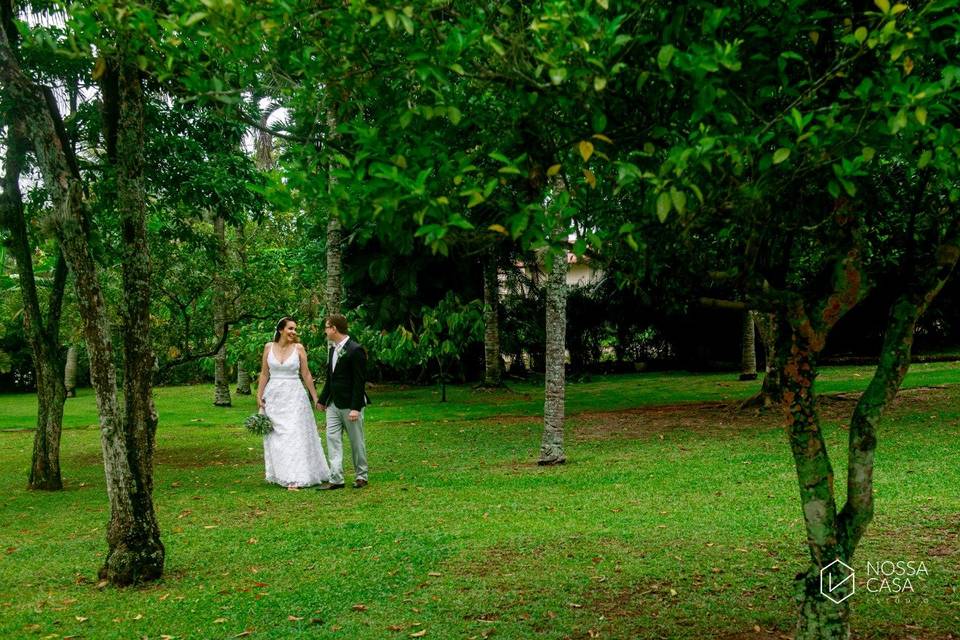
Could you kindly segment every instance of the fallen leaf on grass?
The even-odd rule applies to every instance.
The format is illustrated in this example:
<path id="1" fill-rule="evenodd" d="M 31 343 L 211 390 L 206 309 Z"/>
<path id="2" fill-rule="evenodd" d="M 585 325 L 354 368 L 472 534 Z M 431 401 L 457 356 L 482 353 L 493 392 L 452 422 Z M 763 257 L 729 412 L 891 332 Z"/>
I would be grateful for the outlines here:
<path id="1" fill-rule="evenodd" d="M 251 635 L 252 635 L 253 631 L 248 629 L 233 636 L 233 638 L 238 638 L 245 637 Z"/>
<path id="2" fill-rule="evenodd" d="M 81 623 L 87 621 L 88 619 L 87 617 L 79 616 L 75 616 L 75 619 L 79 622 Z"/>
<path id="3" fill-rule="evenodd" d="M 213 620 L 214 625 L 215 624 L 221 624 L 227 622 L 227 618 L 220 617 Z"/>
<path id="4" fill-rule="evenodd" d="M 109 583 L 108 580 L 101 580 L 96 584 L 96 588 L 98 589 L 102 589 L 106 587 Z"/>
<path id="5" fill-rule="evenodd" d="M 356 604 L 352 606 L 352 610 L 362 612 L 367 610 L 367 609 L 366 605 L 362 604 Z"/>
<path id="6" fill-rule="evenodd" d="M 303 620 L 303 617 L 299 617 L 291 615 L 288 615 L 288 621 L 299 621 Z"/>
<path id="7" fill-rule="evenodd" d="M 576 603 L 567 603 L 567 607 L 568 606 L 572 608 L 582 608 L 583 605 Z"/>
<path id="8" fill-rule="evenodd" d="M 133 620 L 139 620 L 143 618 L 142 614 L 140 614 L 138 613 L 137 615 L 133 617 Z"/>
<path id="9" fill-rule="evenodd" d="M 441 577 L 442 575 L 442 573 L 434 571 L 428 573 L 428 576 L 435 577 Z"/>
<path id="10" fill-rule="evenodd" d="M 423 630 L 409 634 L 409 637 L 414 638 L 418 638 L 423 637 L 427 634 L 427 630 L 423 628 Z"/>
<path id="11" fill-rule="evenodd" d="M 398 632 L 403 630 L 405 626 L 401 625 L 391 625 L 387 626 L 388 631 Z"/>

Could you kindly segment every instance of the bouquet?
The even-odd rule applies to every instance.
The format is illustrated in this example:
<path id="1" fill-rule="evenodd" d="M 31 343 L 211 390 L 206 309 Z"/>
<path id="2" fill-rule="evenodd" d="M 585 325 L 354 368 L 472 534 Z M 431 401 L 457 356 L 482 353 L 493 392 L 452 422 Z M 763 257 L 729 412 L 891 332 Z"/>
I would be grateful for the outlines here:
<path id="1" fill-rule="evenodd" d="M 249 416 L 244 421 L 244 427 L 251 433 L 255 435 L 263 436 L 269 433 L 273 430 L 272 422 L 269 417 L 261 413 L 257 413 Z"/>

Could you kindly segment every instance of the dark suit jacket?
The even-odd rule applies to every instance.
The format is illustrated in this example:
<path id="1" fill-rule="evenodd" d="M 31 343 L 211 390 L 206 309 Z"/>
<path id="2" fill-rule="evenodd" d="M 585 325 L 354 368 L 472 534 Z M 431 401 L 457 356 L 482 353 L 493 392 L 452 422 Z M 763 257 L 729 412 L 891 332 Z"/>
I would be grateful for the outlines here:
<path id="1" fill-rule="evenodd" d="M 344 346 L 338 358 L 336 369 L 332 371 L 332 365 L 334 349 L 330 349 L 326 370 L 326 380 L 320 395 L 320 403 L 325 405 L 334 404 L 341 409 L 361 410 L 365 405 L 370 404 L 369 399 L 365 391 L 367 354 L 363 347 L 351 337 Z"/>

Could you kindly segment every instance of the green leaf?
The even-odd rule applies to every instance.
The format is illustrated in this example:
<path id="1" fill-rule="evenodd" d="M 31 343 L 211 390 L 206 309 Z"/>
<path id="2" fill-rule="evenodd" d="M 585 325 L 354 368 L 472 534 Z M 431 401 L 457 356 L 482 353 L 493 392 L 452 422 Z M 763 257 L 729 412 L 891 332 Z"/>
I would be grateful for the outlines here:
<path id="1" fill-rule="evenodd" d="M 191 14 L 183 25 L 189 27 L 203 19 L 208 15 L 207 12 L 196 12 Z"/>
<path id="2" fill-rule="evenodd" d="M 596 76 L 594 79 L 594 89 L 598 92 L 603 91 L 607 84 L 607 78 L 600 76 Z"/>
<path id="3" fill-rule="evenodd" d="M 665 222 L 670 211 L 672 204 L 670 194 L 663 192 L 659 196 L 656 205 L 657 216 L 661 223 Z"/>
<path id="4" fill-rule="evenodd" d="M 862 150 L 862 156 L 865 162 L 870 162 L 874 157 L 876 152 L 874 148 L 870 147 L 864 147 Z"/>
<path id="5" fill-rule="evenodd" d="M 665 45 L 660 48 L 657 57 L 657 62 L 660 69 L 665 70 L 669 65 L 675 52 L 675 48 L 671 45 Z"/>
<path id="6" fill-rule="evenodd" d="M 384 13 L 384 16 L 389 28 L 392 30 L 395 29 L 397 22 L 397 15 L 395 10 L 391 9 L 387 9 Z"/>
<path id="7" fill-rule="evenodd" d="M 861 26 L 855 30 L 854 35 L 855 39 L 861 44 L 867 39 L 869 31 L 865 27 Z"/>
<path id="8" fill-rule="evenodd" d="M 549 74 L 551 81 L 554 85 L 559 85 L 566 79 L 568 71 L 564 68 L 560 67 L 561 68 L 550 68 Z"/>
<path id="9" fill-rule="evenodd" d="M 597 4 L 599 4 L 602 8 L 606 10 L 609 7 L 608 0 L 596 0 Z"/>
<path id="10" fill-rule="evenodd" d="M 461 121 L 462 115 L 459 109 L 453 106 L 449 106 L 447 109 L 447 116 L 452 124 L 457 125 Z"/>
<path id="11" fill-rule="evenodd" d="M 874 0 L 874 4 L 880 9 L 882 13 L 887 14 L 890 10 L 890 5 L 889 0 Z"/>
<path id="12" fill-rule="evenodd" d="M 673 187 L 671 187 L 670 196 L 672 203 L 677 212 L 682 215 L 685 211 L 686 203 L 686 196 L 684 192 L 680 191 Z"/>
<path id="13" fill-rule="evenodd" d="M 915 111 L 915 115 L 916 119 L 921 125 L 925 125 L 927 121 L 927 111 L 925 107 L 919 106 Z"/>
<path id="14" fill-rule="evenodd" d="M 791 153 L 791 150 L 787 148 L 778 148 L 773 155 L 773 164 L 779 164 L 783 162 L 788 159 Z"/>
<path id="15" fill-rule="evenodd" d="M 932 159 L 933 155 L 930 150 L 925 150 L 921 155 L 918 161 L 918 168 L 923 169 L 929 164 Z"/>

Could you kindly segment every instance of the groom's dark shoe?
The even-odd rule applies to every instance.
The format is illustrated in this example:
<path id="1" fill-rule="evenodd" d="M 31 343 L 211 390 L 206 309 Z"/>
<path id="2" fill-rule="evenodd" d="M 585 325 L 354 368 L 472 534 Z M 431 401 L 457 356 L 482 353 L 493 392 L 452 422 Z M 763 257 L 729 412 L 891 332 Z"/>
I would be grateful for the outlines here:
<path id="1" fill-rule="evenodd" d="M 353 483 L 352 487 L 355 489 L 361 489 L 367 486 L 368 482 L 366 479 L 358 479 Z"/>
<path id="2" fill-rule="evenodd" d="M 338 484 L 333 484 L 326 482 L 318 486 L 318 490 L 329 490 L 342 489 L 346 486 L 342 483 Z"/>

